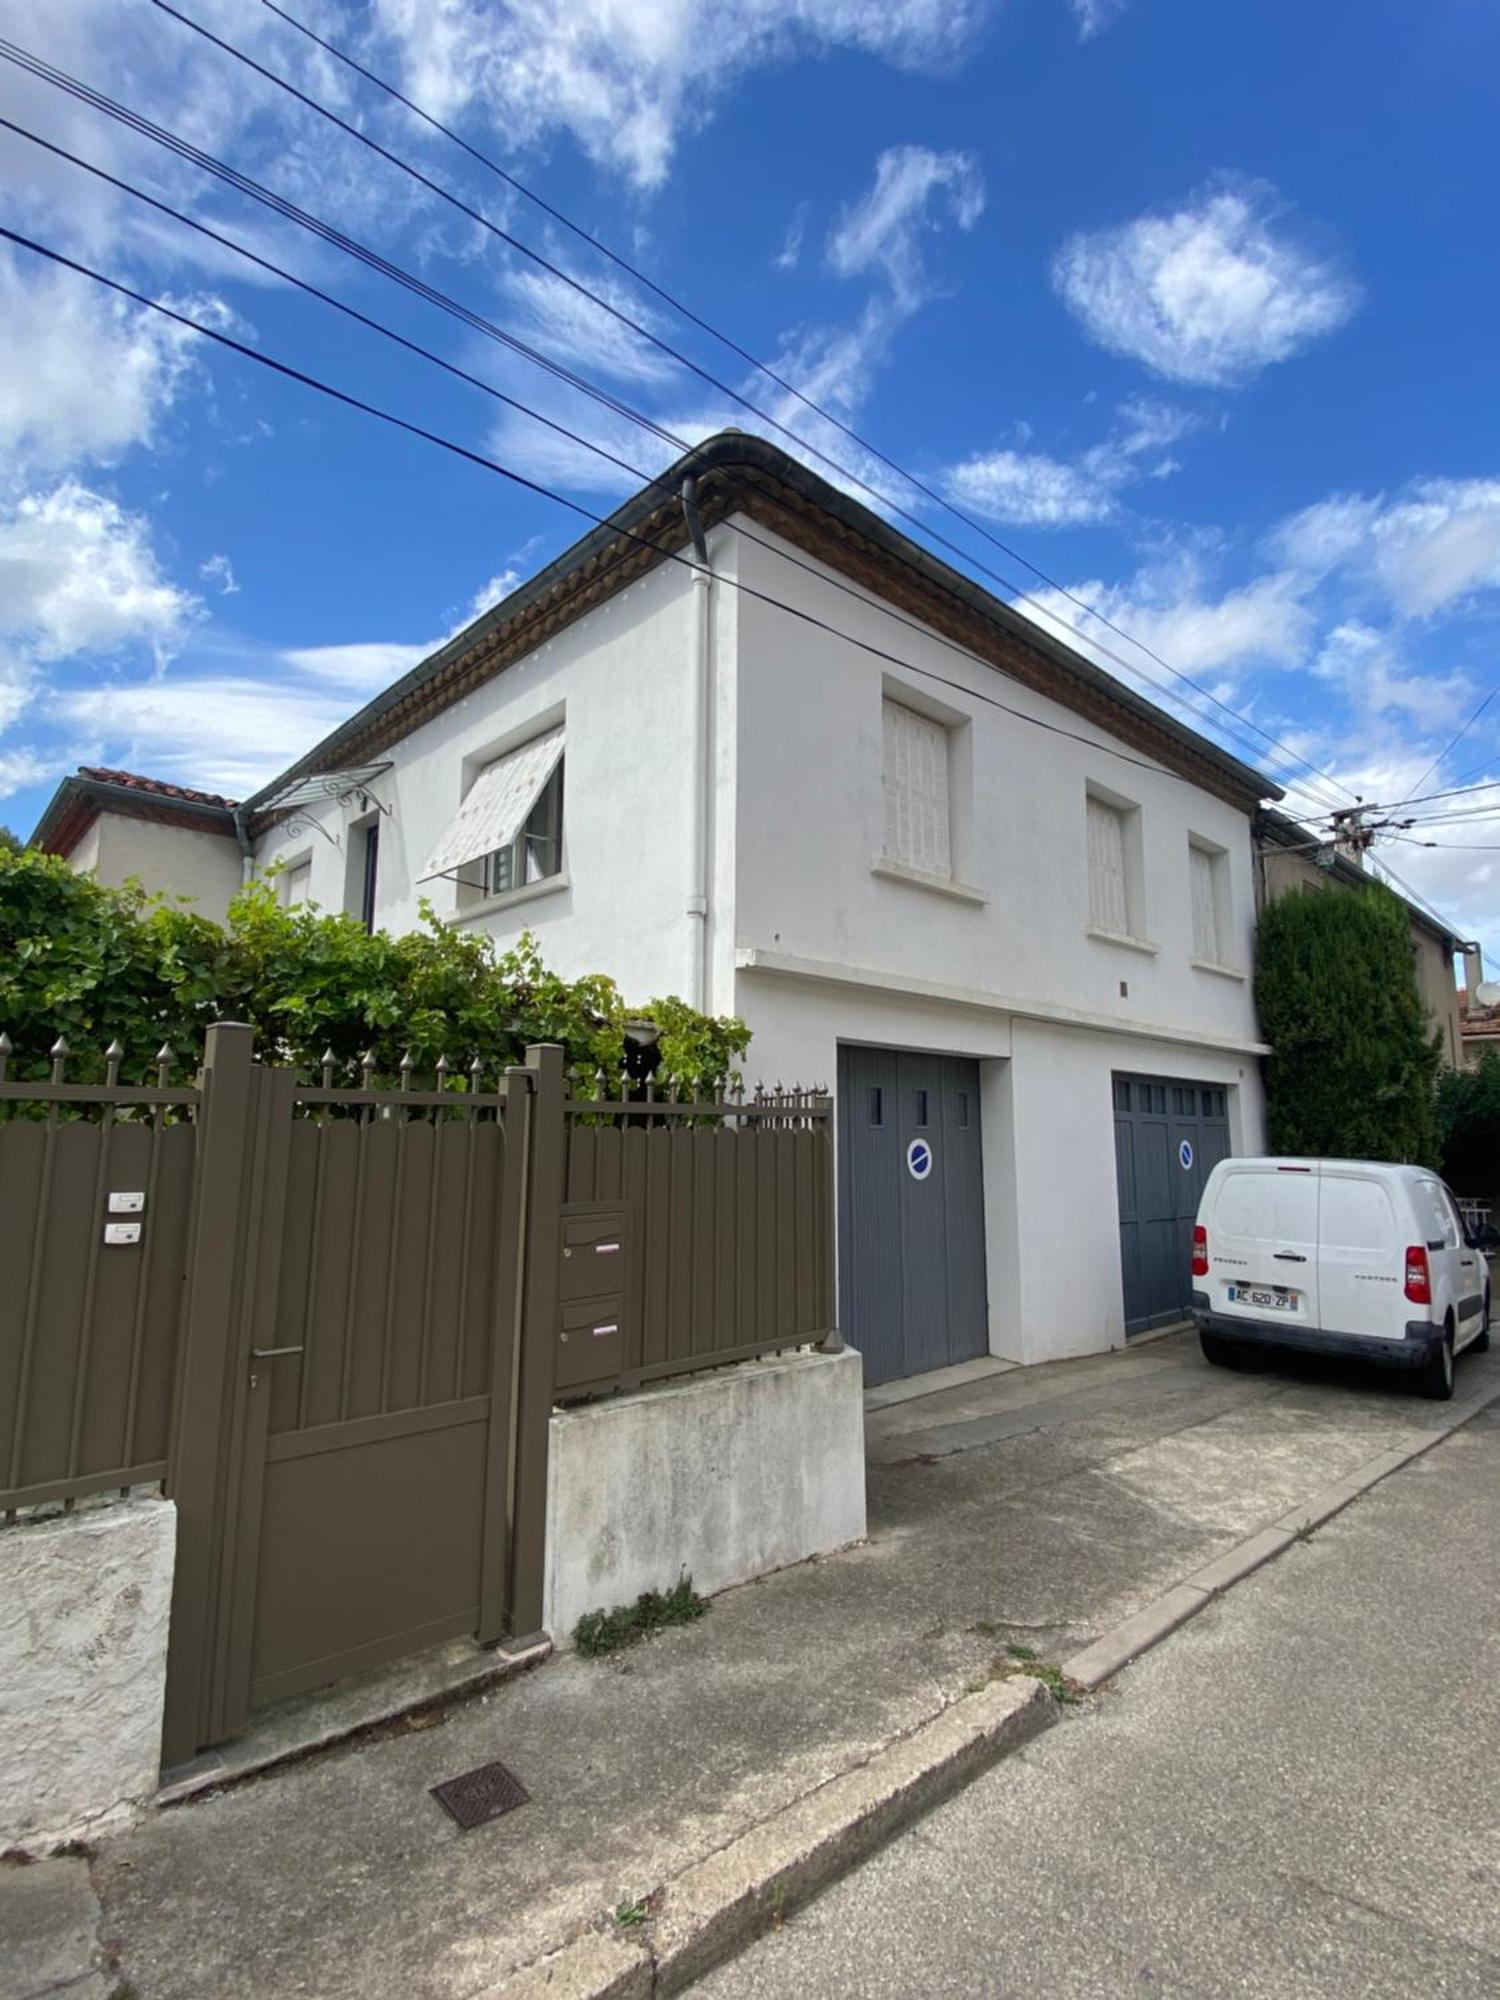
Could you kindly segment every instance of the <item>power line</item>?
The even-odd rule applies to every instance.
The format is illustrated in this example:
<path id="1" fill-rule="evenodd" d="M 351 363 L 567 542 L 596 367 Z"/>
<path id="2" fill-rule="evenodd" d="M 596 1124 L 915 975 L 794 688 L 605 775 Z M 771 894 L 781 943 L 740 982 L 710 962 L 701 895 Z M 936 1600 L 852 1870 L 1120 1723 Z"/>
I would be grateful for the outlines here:
<path id="1" fill-rule="evenodd" d="M 525 404 L 241 243 L 63 147 L 2 116 L 0 129 L 10 130 L 220 245 L 446 372 L 582 448 L 595 453 L 639 480 L 646 489 L 675 492 L 666 482 Z M 745 539 L 853 597 L 864 606 L 871 604 L 867 595 L 842 579 L 825 575 L 819 568 L 733 523 L 731 527 Z M 966 659 L 975 657 L 965 648 L 878 600 L 873 607 L 902 626 L 953 650 Z"/>
<path id="2" fill-rule="evenodd" d="M 701 569 L 695 558 L 671 549 L 498 461 L 357 396 L 204 323 L 1 223 L 0 238 L 72 271 L 266 369 L 503 478 L 692 572 Z M 1198 789 L 1197 782 L 1154 762 L 1041 718 L 852 634 L 822 618 L 739 579 L 716 575 L 715 581 L 891 665 L 954 690 L 1025 723 L 1158 776 L 1167 776 Z M 991 663 L 948 640 L 943 643 L 990 672 Z"/>
<path id="3" fill-rule="evenodd" d="M 927 483 L 720 328 L 696 312 L 679 297 L 578 223 L 450 126 L 333 41 L 321 35 L 273 0 L 260 0 L 271 13 L 411 113 L 670 308 L 684 320 L 706 334 L 898 476 L 901 480 L 979 535 L 1081 611 L 1241 720 L 1266 742 L 1328 784 L 1347 792 L 1341 782 L 1267 733 L 1051 575 L 936 488 Z M 154 3 L 190 28 L 199 26 L 161 0 Z M 585 287 L 585 295 L 608 307 Z"/>
<path id="4" fill-rule="evenodd" d="M 229 185 L 470 327 L 494 339 L 560 381 L 642 428 L 680 453 L 692 449 L 687 440 L 538 351 L 503 328 L 318 217 L 311 215 L 221 160 L 30 53 L 0 39 L 0 55 Z M 520 411 L 648 484 L 652 475 L 513 398 L 501 398 Z M 1182 696 L 1152 680 L 1142 669 L 1096 640 L 1097 650 L 1128 674 L 1132 674 L 1203 722 L 1210 720 Z M 391 337 L 479 387 L 484 384 L 393 332 Z M 169 213 L 246 255 L 243 247 L 168 208 Z M 355 311 L 285 272 L 292 282 L 343 311 Z M 1292 791 L 1302 792 L 1318 806 L 1303 780 L 1291 772 L 1279 771 Z M 1025 593 L 1004 577 L 996 579 L 1024 599 Z M 388 332 L 365 315 L 354 314 L 366 324 Z M 90 164 L 64 152 L 64 156 L 94 172 Z M 1235 721 L 1242 720 L 1221 701 L 1218 705 Z M 141 192 L 127 183 L 117 183 L 133 194 Z M 861 595 L 845 584 L 838 585 L 853 596 Z"/>
<path id="5" fill-rule="evenodd" d="M 877 487 L 689 357 L 637 319 L 591 289 L 398 154 L 358 128 L 322 102 L 201 23 L 169 4 L 169 0 L 150 0 L 153 5 L 313 111 L 553 277 L 710 386 L 817 458 L 913 526 L 965 561 L 972 563 L 1023 599 L 1030 595 L 926 524 Z M 1319 780 L 1347 793 L 1347 788 L 1234 709 L 1207 688 L 1177 668 L 1102 613 L 1053 580 L 1030 561 L 961 513 L 960 517 L 1064 597 L 1224 711 L 1294 763 L 1308 769 Z M 872 447 L 865 446 L 915 488 L 926 491 L 917 480 Z M 1120 661 L 1127 671 L 1140 672 L 1139 668 Z M 931 494 L 940 505 L 948 505 L 938 493 Z"/>
<path id="6" fill-rule="evenodd" d="M 1419 793 L 1422 786 L 1427 783 L 1477 720 L 1481 717 L 1500 693 L 1500 684 L 1496 684 L 1483 699 L 1424 773 L 1416 788 Z"/>

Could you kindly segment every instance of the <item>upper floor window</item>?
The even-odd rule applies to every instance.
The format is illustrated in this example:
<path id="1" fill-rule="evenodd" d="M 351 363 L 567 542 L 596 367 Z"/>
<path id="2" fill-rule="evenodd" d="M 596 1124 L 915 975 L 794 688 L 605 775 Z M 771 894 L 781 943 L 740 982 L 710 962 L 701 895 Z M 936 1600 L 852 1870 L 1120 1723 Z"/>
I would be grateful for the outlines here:
<path id="1" fill-rule="evenodd" d="M 483 857 L 481 887 L 484 894 L 496 895 L 561 873 L 562 861 L 563 763 L 557 763 L 516 837 Z"/>
<path id="2" fill-rule="evenodd" d="M 310 858 L 304 858 L 286 867 L 280 875 L 281 901 L 285 907 L 290 908 L 307 903 L 311 898 L 311 886 L 312 866 Z"/>
<path id="3" fill-rule="evenodd" d="M 1092 794 L 1087 797 L 1087 840 L 1090 926 L 1096 929 L 1120 935 L 1129 935 L 1132 930 L 1127 862 L 1127 817 L 1125 809 Z"/>
<path id="4" fill-rule="evenodd" d="M 1228 943 L 1226 857 L 1223 852 L 1194 841 L 1189 845 L 1190 893 L 1192 924 L 1192 956 L 1197 961 L 1216 966 L 1226 964 Z"/>
<path id="5" fill-rule="evenodd" d="M 883 702 L 884 846 L 886 858 L 931 876 L 952 876 L 952 831 L 950 793 L 950 732 L 944 724 L 887 697 Z"/>
<path id="6" fill-rule="evenodd" d="M 561 873 L 563 862 L 563 727 L 559 724 L 496 758 L 476 772 L 459 811 L 430 856 L 421 879 L 450 874 L 485 895 L 500 895 Z"/>

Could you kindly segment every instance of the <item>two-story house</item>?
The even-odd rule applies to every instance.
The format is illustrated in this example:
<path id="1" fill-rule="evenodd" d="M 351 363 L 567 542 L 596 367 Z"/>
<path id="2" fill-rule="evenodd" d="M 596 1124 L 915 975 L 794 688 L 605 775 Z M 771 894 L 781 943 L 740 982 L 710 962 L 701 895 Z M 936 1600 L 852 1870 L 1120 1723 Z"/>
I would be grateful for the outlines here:
<path id="1" fill-rule="evenodd" d="M 1250 978 L 1254 896 L 1250 818 L 1277 788 L 769 443 L 730 431 L 713 438 L 383 694 L 238 811 L 258 869 L 279 861 L 283 893 L 405 929 L 427 899 L 442 919 L 508 940 L 529 927 L 560 972 L 608 971 L 632 997 L 672 994 L 749 1021 L 754 1075 L 837 1089 L 841 1324 L 874 1383 L 989 1354 L 1024 1362 L 1094 1351 L 1181 1316 L 1188 1298 L 1188 1236 L 1204 1174 L 1218 1157 L 1263 1144 L 1258 1041 Z"/>

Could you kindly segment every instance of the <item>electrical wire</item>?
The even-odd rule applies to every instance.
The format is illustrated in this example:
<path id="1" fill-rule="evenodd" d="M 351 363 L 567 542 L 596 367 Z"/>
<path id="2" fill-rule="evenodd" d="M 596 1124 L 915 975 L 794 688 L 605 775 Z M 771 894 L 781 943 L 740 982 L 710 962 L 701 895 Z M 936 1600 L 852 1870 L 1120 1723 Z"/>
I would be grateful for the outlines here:
<path id="1" fill-rule="evenodd" d="M 274 373 L 499 476 L 692 572 L 700 569 L 696 558 L 671 549 L 494 459 L 327 382 L 204 323 L 6 225 L 0 223 L 0 238 L 87 278 L 135 304 L 142 306 Z M 743 580 L 716 575 L 715 581 L 891 665 L 954 690 L 1036 728 L 1132 766 L 1201 789 L 1197 782 L 1168 768 L 1022 710 L 866 640 Z M 989 671 L 995 671 L 990 662 L 949 640 L 947 647 Z M 919 627 L 927 638 L 940 637 Z"/>
<path id="2" fill-rule="evenodd" d="M 683 367 L 796 444 L 801 451 L 809 451 L 843 478 L 853 482 L 880 504 L 960 558 L 974 565 L 1025 600 L 1031 595 L 904 509 L 889 495 L 690 358 L 638 319 L 603 297 L 404 158 L 363 131 L 316 98 L 165 0 L 150 0 L 158 10 L 206 40 L 334 125 L 502 242 Z M 1312 772 L 1315 778 L 1351 796 L 1343 785 L 1231 707 L 1209 689 L 1174 666 L 1082 599 L 1055 583 L 1026 558 L 979 527 L 979 531 L 1066 598 L 1221 709 L 1296 764 Z M 898 475 L 920 489 L 920 483 L 895 465 Z M 1139 668 L 1120 661 L 1127 671 L 1139 673 Z M 939 495 L 932 495 L 941 504 L 945 504 Z"/>
<path id="3" fill-rule="evenodd" d="M 1482 700 L 1425 772 L 1417 784 L 1416 789 L 1419 793 L 1422 786 L 1427 783 L 1461 740 L 1500 694 L 1500 684 L 1496 684 Z"/>
<path id="4" fill-rule="evenodd" d="M 1243 721 L 1275 749 L 1328 784 L 1344 790 L 1340 782 L 1254 724 L 1053 576 L 936 488 L 927 483 L 728 334 L 695 311 L 679 297 L 582 226 L 450 126 L 333 41 L 321 35 L 274 0 L 260 0 L 269 12 L 412 114 L 671 309 L 685 321 L 706 334 L 900 478 L 906 484 L 968 527 L 1088 616 Z M 188 26 L 197 25 L 161 0 L 160 8 Z M 605 304 L 586 288 L 584 294 L 599 304 Z"/>
<path id="5" fill-rule="evenodd" d="M 645 488 L 675 495 L 675 487 L 516 399 L 241 243 L 67 149 L 2 116 L 0 127 L 28 140 L 235 253 L 463 382 L 535 421 L 579 447 L 595 453 L 639 480 Z M 730 526 L 743 538 L 855 598 L 864 607 L 874 608 L 908 629 L 954 650 L 970 660 L 975 655 L 886 603 L 872 603 L 866 594 L 842 579 L 834 577 L 735 523 Z"/>
<path id="6" fill-rule="evenodd" d="M 312 215 L 222 161 L 25 50 L 0 39 L 0 55 L 212 175 L 474 329 L 493 338 L 550 375 L 638 425 L 680 453 L 692 449 L 688 441 L 533 348 L 493 322 L 319 218 Z M 487 385 L 375 321 L 203 225 L 198 224 L 126 182 L 114 183 L 289 279 L 295 284 L 479 388 Z M 650 485 L 653 475 L 511 397 L 500 397 L 512 407 Z M 1184 697 L 1150 678 L 1141 668 L 1095 640 L 1096 650 L 1123 670 L 1182 707 L 1200 723 L 1212 721 Z M 1321 806 L 1297 774 L 1278 768 L 1277 775 L 1294 792 L 1301 792 L 1316 806 Z M 94 173 L 93 165 L 18 126 L 11 127 Z M 840 582 L 837 586 L 864 601 L 860 592 Z M 998 578 L 1005 587 L 1025 597 L 1009 579 Z M 1237 713 L 1219 703 L 1237 721 Z"/>

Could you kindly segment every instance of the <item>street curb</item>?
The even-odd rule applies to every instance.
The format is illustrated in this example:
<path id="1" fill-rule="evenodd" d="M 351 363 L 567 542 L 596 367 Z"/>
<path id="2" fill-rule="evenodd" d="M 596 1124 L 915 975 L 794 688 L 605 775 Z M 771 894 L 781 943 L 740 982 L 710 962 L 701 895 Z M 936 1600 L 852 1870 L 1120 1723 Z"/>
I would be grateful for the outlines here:
<path id="1" fill-rule="evenodd" d="M 638 1932 L 593 1930 L 507 1976 L 485 2000 L 661 2000 L 681 1992 L 780 1922 L 908 1825 L 1058 1718 L 1053 1696 L 1037 1681 L 1008 1677 L 966 1697 L 854 1768 L 798 1799 L 722 1849 L 670 1879 L 645 1900 L 650 1916 Z M 1090 1692 L 1385 1478 L 1428 1452 L 1500 1397 L 1499 1385 L 1454 1404 L 1442 1422 L 1377 1455 L 1224 1552 L 1090 1643 L 1060 1668 L 1065 1676 Z"/>
<path id="2" fill-rule="evenodd" d="M 679 1993 L 781 1921 L 905 1827 L 1056 1720 L 1056 1699 L 1041 1682 L 1020 1676 L 1001 1679 L 960 1700 L 867 1760 L 806 1794 L 715 1853 L 669 1880 L 645 1900 L 652 1914 L 638 1941 L 621 1933 L 591 1933 L 511 1974 L 491 1998 L 497 2000 L 640 2000 Z"/>
<path id="3" fill-rule="evenodd" d="M 1427 1453 L 1500 1397 L 1500 1384 L 1454 1403 L 1441 1422 L 1374 1456 L 1342 1480 L 1329 1484 L 1132 1614 L 1061 1665 L 1063 1674 L 1091 1692 L 1201 1611 L 1216 1598 L 1353 1503 L 1387 1477 Z"/>

